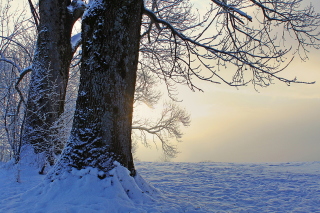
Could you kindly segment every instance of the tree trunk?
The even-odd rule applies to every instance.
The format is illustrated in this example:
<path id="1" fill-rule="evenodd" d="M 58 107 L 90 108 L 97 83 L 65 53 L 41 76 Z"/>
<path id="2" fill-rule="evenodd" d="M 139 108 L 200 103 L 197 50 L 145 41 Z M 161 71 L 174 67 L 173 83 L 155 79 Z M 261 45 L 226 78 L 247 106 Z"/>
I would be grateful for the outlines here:
<path id="1" fill-rule="evenodd" d="M 143 0 L 112 0 L 92 1 L 83 20 L 82 33 L 83 49 L 80 83 L 79 91 L 71 136 L 61 159 L 60 165 L 81 169 L 88 166 L 96 168 L 105 173 L 99 177 L 103 178 L 109 170 L 114 167 L 113 162 L 117 161 L 128 168 L 133 176 L 135 172 L 131 150 L 131 132 L 134 94 L 139 51 L 140 31 Z"/>
<path id="2" fill-rule="evenodd" d="M 53 146 L 50 133 L 52 125 L 57 121 L 64 109 L 64 104 L 68 79 L 69 68 L 72 56 L 72 52 L 70 40 L 73 23 L 73 19 L 72 14 L 68 11 L 67 6 L 70 5 L 70 0 L 40 0 L 39 4 L 40 24 L 39 22 L 37 45 L 32 67 L 32 73 L 28 98 L 27 105 L 25 128 L 23 138 L 24 144 L 31 144 L 34 148 L 36 153 L 44 152 L 49 153 Z M 51 158 L 50 163 L 53 163 Z"/>

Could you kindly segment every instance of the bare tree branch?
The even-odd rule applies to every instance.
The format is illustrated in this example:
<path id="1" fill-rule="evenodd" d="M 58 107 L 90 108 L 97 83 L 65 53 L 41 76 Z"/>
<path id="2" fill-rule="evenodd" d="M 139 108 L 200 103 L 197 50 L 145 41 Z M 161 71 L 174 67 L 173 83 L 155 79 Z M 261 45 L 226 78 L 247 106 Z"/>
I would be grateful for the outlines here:
<path id="1" fill-rule="evenodd" d="M 31 0 L 28 0 L 29 6 L 30 6 L 30 10 L 32 14 L 36 27 L 37 31 L 38 30 L 39 24 L 39 19 L 40 21 L 39 15 L 34 6 Z"/>
<path id="2" fill-rule="evenodd" d="M 173 20 L 166 20 L 166 16 L 160 14 L 161 9 L 154 11 L 149 8 L 147 2 L 143 12 L 151 21 L 143 35 L 148 34 L 148 42 L 143 42 L 143 56 L 154 58 L 158 63 L 148 61 L 149 65 L 144 67 L 150 67 L 154 73 L 167 82 L 171 82 L 187 84 L 192 89 L 202 90 L 194 85 L 193 77 L 214 83 L 223 82 L 231 86 L 244 86 L 250 82 L 255 86 L 265 87 L 270 85 L 274 78 L 287 84 L 298 83 L 313 84 L 314 82 L 301 81 L 280 76 L 281 71 L 288 67 L 293 58 L 287 59 L 288 52 L 297 52 L 302 59 L 306 58 L 300 54 L 307 54 L 307 47 L 319 48 L 319 33 L 317 29 L 320 24 L 320 15 L 315 13 L 312 6 L 301 9 L 299 4 L 302 0 L 281 0 L 266 2 L 259 2 L 255 0 L 248 0 L 244 1 L 236 0 L 223 1 L 211 0 L 215 5 L 208 12 L 203 25 L 192 28 L 185 27 L 185 31 L 181 30 L 178 23 Z M 229 63 L 234 70 L 233 78 L 227 78 L 221 70 L 226 70 Z M 290 42 L 289 47 L 279 46 L 279 42 L 284 42 L 291 37 L 296 40 L 296 48 Z M 246 12 L 246 8 L 256 8 L 262 12 L 252 17 Z M 187 10 L 178 0 L 175 8 Z M 161 30 L 149 28 L 156 23 L 160 24 Z M 162 1 L 158 1 L 158 8 L 167 8 Z M 168 58 L 168 64 L 163 63 L 162 57 Z M 283 31 L 283 36 L 277 36 L 277 31 Z M 204 28 L 199 34 L 194 30 Z M 242 21 L 240 17 L 245 18 L 247 22 Z M 150 39 L 150 33 L 154 39 Z M 174 84 L 168 83 L 170 87 Z M 180 24 L 185 24 L 182 20 Z M 160 48 L 162 53 L 156 48 Z"/>
<path id="3" fill-rule="evenodd" d="M 147 133 L 154 136 L 153 142 L 156 143 L 155 138 L 161 142 L 162 150 L 163 148 L 164 153 L 170 157 L 174 157 L 178 152 L 175 146 L 169 142 L 172 137 L 177 141 L 181 141 L 180 140 L 183 134 L 180 129 L 180 126 L 189 126 L 190 122 L 190 116 L 185 110 L 180 108 L 177 104 L 170 102 L 172 103 L 165 103 L 163 107 L 163 111 L 161 112 L 161 116 L 155 121 L 151 122 L 150 120 L 143 121 L 139 120 L 133 122 L 132 130 L 139 130 L 141 134 L 140 136 L 145 145 L 148 145 L 147 135 L 144 133 Z"/>

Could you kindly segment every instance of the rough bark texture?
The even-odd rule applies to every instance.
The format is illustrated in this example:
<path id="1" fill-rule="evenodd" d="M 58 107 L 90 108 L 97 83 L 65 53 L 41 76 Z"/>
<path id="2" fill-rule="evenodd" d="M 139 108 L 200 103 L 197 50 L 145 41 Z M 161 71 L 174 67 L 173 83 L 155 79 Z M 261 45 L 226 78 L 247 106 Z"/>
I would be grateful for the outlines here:
<path id="1" fill-rule="evenodd" d="M 73 18 L 66 7 L 71 4 L 70 0 L 39 0 L 39 7 L 40 20 L 36 51 L 32 67 L 32 74 L 27 105 L 25 129 L 23 137 L 24 143 L 31 144 L 34 148 L 36 153 L 43 152 L 48 152 L 52 149 L 51 130 L 52 125 L 55 123 L 63 111 L 70 63 L 72 57 L 70 39 L 73 22 Z"/>
<path id="2" fill-rule="evenodd" d="M 83 47 L 82 63 L 79 92 L 77 102 L 73 126 L 70 139 L 65 149 L 60 164 L 79 169 L 89 166 L 97 168 L 101 171 L 107 172 L 113 168 L 113 162 L 117 161 L 130 170 L 133 176 L 135 173 L 131 149 L 131 131 L 134 94 L 139 51 L 139 45 L 140 35 L 142 0 L 106 0 L 100 1 L 92 1 L 87 12 L 83 19 L 82 35 Z"/>

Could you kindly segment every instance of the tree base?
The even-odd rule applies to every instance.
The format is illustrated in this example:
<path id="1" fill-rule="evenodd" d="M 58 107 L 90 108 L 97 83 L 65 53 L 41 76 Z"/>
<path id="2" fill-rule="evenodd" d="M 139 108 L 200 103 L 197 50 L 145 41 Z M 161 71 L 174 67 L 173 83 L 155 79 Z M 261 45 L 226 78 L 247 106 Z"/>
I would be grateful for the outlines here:
<path id="1" fill-rule="evenodd" d="M 0 212 L 80 212 L 107 212 L 145 212 L 144 207 L 146 205 L 150 207 L 160 200 L 163 200 L 160 193 L 141 178 L 138 174 L 134 177 L 130 176 L 130 171 L 115 161 L 115 168 L 111 170 L 106 178 L 100 180 L 98 169 L 90 167 L 80 170 L 72 168 L 70 172 L 65 172 L 61 173 L 53 179 L 51 175 L 54 169 L 49 174 L 38 186 L 20 195 L 2 201 L 0 206 Z"/>

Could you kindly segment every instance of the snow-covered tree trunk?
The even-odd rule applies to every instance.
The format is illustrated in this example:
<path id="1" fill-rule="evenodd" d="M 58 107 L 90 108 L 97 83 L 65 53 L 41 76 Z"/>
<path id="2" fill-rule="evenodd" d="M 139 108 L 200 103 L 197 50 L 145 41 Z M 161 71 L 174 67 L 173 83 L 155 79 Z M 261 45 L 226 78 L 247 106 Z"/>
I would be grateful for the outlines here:
<path id="1" fill-rule="evenodd" d="M 134 94 L 139 51 L 140 31 L 143 1 L 141 0 L 91 0 L 87 10 L 83 18 L 82 32 L 83 50 L 80 82 L 79 91 L 71 136 L 67 144 L 60 162 L 58 164 L 61 170 L 65 166 L 80 169 L 87 167 L 87 166 L 97 168 L 104 173 L 100 176 L 103 178 L 109 170 L 114 167 L 114 161 L 117 161 L 130 170 L 132 176 L 135 172 L 131 150 L 131 132 Z"/>
<path id="2" fill-rule="evenodd" d="M 57 120 L 64 110 L 64 104 L 68 79 L 69 68 L 72 57 L 71 35 L 72 27 L 76 18 L 74 15 L 74 9 L 70 0 L 39 0 L 39 9 L 40 19 L 38 29 L 37 45 L 32 67 L 32 73 L 28 98 L 27 105 L 25 128 L 23 138 L 23 143 L 30 144 L 34 147 L 36 153 L 45 152 L 49 157 L 53 147 L 51 137 L 51 127 Z M 53 164 L 52 158 L 50 163 Z"/>

